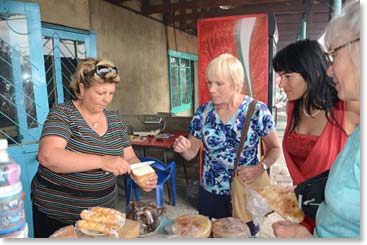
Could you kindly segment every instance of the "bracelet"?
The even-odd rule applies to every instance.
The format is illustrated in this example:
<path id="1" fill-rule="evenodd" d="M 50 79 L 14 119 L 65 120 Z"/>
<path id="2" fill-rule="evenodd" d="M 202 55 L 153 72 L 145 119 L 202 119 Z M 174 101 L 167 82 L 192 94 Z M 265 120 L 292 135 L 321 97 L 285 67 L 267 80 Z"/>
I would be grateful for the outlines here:
<path id="1" fill-rule="evenodd" d="M 268 168 L 270 167 L 266 165 L 264 161 L 260 161 L 259 163 L 262 167 L 264 170 L 270 169 Z"/>

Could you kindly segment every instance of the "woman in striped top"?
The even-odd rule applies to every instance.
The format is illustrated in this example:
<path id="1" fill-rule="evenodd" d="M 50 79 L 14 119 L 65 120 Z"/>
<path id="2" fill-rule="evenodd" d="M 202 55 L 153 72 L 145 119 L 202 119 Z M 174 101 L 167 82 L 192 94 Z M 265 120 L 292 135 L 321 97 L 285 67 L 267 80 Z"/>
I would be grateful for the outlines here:
<path id="1" fill-rule="evenodd" d="M 103 60 L 87 59 L 79 63 L 70 85 L 77 99 L 58 105 L 53 106 L 44 124 L 39 146 L 38 158 L 40 165 L 37 173 L 33 179 L 31 196 L 32 200 L 34 231 L 35 237 L 48 237 L 58 229 L 69 224 L 74 224 L 80 217 L 81 210 L 94 206 L 111 207 L 115 209 L 118 197 L 117 184 L 117 176 L 130 172 L 130 164 L 139 162 L 129 140 L 126 127 L 117 113 L 105 109 L 112 100 L 116 86 L 120 79 L 117 69 L 111 62 Z M 157 175 L 146 182 L 146 186 L 140 186 L 146 191 L 150 191 L 156 187 Z"/>

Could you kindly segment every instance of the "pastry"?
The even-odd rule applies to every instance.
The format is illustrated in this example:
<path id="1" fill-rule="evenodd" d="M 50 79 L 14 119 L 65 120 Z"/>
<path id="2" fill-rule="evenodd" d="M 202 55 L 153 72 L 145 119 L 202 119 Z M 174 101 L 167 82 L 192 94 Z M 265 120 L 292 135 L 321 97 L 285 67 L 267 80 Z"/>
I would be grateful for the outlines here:
<path id="1" fill-rule="evenodd" d="M 117 238 L 118 236 L 118 234 L 115 228 L 112 226 L 108 224 L 94 222 L 92 221 L 82 220 L 78 220 L 75 225 L 77 229 L 84 233 L 84 234 L 91 235 L 95 235 L 97 236 L 102 234 L 106 234 L 110 235 L 111 234 L 115 234 Z"/>
<path id="2" fill-rule="evenodd" d="M 84 210 L 80 213 L 80 217 L 84 220 L 100 223 L 108 224 L 112 226 L 116 229 L 118 229 L 124 225 L 126 220 L 126 215 L 116 210 L 112 209 L 98 207 L 94 207 L 89 210 Z"/>

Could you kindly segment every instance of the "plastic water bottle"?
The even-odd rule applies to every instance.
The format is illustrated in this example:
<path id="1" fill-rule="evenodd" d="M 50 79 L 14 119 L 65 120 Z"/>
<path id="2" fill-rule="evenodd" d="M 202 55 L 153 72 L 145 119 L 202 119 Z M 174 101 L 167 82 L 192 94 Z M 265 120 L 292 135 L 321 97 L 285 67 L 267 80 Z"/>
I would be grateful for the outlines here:
<path id="1" fill-rule="evenodd" d="M 0 139 L 0 237 L 9 238 L 24 238 L 28 237 L 28 228 L 25 217 L 24 204 L 24 193 L 22 190 L 22 185 L 20 179 L 20 167 L 17 163 L 10 159 L 8 152 L 8 143 L 6 139 Z"/>

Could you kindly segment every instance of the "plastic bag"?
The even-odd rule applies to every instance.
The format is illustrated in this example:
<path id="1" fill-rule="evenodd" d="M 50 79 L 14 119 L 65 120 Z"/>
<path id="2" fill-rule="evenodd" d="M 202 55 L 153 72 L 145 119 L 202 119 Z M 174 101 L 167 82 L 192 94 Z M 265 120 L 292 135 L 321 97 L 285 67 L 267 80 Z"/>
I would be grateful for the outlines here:
<path id="1" fill-rule="evenodd" d="M 249 188 L 246 188 L 247 203 L 247 207 L 248 211 L 252 214 L 254 224 L 256 225 L 260 225 L 264 222 L 264 217 L 273 210 L 267 201 L 251 187 L 247 187 Z"/>

